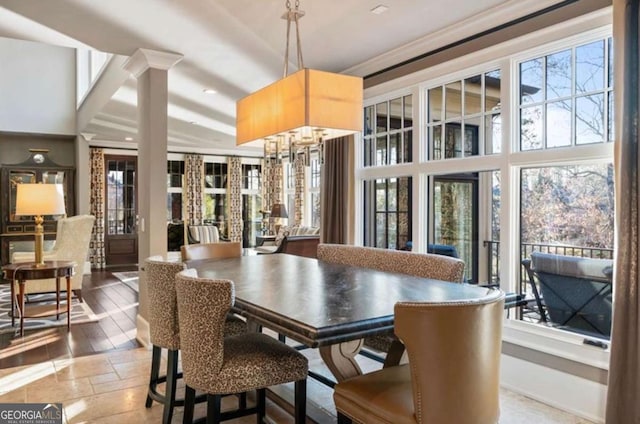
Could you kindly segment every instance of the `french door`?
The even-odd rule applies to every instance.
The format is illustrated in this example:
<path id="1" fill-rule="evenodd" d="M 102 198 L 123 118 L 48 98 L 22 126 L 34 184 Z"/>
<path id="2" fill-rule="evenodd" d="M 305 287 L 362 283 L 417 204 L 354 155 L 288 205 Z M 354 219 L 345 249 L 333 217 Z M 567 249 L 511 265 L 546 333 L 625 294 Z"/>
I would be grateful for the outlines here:
<path id="1" fill-rule="evenodd" d="M 117 156 L 105 155 L 105 185 L 106 189 L 105 202 L 105 253 L 107 266 L 115 265 L 138 264 L 138 244 L 136 219 L 137 215 L 137 177 L 136 168 L 138 159 L 134 156 Z"/>

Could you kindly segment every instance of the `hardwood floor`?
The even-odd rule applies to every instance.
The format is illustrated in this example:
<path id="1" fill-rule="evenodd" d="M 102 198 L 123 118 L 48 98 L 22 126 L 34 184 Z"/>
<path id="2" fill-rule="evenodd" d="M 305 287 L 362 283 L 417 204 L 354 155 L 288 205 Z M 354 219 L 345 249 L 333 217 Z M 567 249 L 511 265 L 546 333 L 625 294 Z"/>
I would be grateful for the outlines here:
<path id="1" fill-rule="evenodd" d="M 12 334 L 0 334 L 0 368 L 5 368 L 38 363 L 50 360 L 77 357 L 108 351 L 137 348 L 141 345 L 135 340 L 136 328 L 136 318 L 138 302 L 138 293 L 125 285 L 113 276 L 111 271 L 96 271 L 84 276 L 82 295 L 84 300 L 99 318 L 97 322 L 73 325 L 68 333 L 66 327 L 25 331 L 25 337 L 17 337 Z M 116 271 L 135 270 L 135 267 L 117 269 Z"/>

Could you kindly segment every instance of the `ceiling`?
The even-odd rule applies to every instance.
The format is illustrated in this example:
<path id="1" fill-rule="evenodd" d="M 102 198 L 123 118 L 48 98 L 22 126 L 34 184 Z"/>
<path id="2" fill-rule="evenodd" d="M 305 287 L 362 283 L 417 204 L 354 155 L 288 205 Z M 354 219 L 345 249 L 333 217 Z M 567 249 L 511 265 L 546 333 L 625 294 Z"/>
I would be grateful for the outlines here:
<path id="1" fill-rule="evenodd" d="M 88 48 L 130 57 L 138 48 L 178 53 L 185 57 L 169 71 L 169 149 L 187 151 L 209 151 L 235 149 L 235 104 L 237 100 L 282 77 L 286 23 L 281 17 L 286 8 L 284 0 L 11 0 L 0 0 L 0 36 L 73 47 Z M 463 30 L 478 15 L 486 18 L 480 21 L 486 28 L 473 29 L 478 32 L 514 18 L 514 9 L 522 16 L 532 11 L 522 6 L 522 0 L 420 0 L 300 0 L 300 7 L 307 15 L 299 22 L 305 67 L 363 76 L 386 66 L 382 60 L 378 65 L 376 59 L 394 51 L 399 59 L 413 51 L 403 46 L 415 45 L 416 41 L 458 26 Z M 80 132 L 94 134 L 93 141 L 125 144 L 125 137 L 136 139 L 136 79 L 130 77 Z M 378 15 L 370 10 L 381 4 L 388 6 L 388 11 Z M 542 8 L 559 1 L 539 0 L 535 7 Z M 205 87 L 216 90 L 216 94 L 204 94 Z M 426 45 L 422 53 L 432 48 Z"/>

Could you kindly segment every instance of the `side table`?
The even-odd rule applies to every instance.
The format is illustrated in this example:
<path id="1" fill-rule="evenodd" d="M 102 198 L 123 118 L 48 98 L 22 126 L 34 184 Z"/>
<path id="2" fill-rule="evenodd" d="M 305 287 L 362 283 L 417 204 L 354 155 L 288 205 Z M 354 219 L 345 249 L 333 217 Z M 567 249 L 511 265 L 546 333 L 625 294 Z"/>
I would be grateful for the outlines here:
<path id="1" fill-rule="evenodd" d="M 67 323 L 67 329 L 70 330 L 71 304 L 71 276 L 73 275 L 76 264 L 72 261 L 45 261 L 43 265 L 37 267 L 35 262 L 18 263 L 6 265 L 2 267 L 3 275 L 3 279 L 8 280 L 11 286 L 12 310 L 12 325 L 15 325 L 15 317 L 13 305 L 15 294 L 15 282 L 18 282 L 18 291 L 17 302 L 20 315 L 20 336 L 24 336 L 24 329 L 25 307 L 24 301 L 25 293 L 25 284 L 29 280 L 56 278 L 56 314 L 59 319 L 60 307 L 60 277 L 66 278 L 66 285 L 67 299 L 66 303 Z"/>

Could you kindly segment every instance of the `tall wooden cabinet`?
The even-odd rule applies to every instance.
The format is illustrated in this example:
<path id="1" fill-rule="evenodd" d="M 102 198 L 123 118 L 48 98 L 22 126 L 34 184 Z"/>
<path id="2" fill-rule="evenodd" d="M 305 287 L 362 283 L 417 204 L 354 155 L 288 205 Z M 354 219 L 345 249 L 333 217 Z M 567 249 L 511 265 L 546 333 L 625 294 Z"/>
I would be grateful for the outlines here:
<path id="1" fill-rule="evenodd" d="M 21 183 L 43 183 L 62 184 L 64 188 L 66 212 L 68 216 L 75 215 L 75 167 L 62 166 L 54 162 L 47 157 L 47 150 L 31 149 L 29 159 L 21 164 L 1 164 L 0 181 L 1 192 L 0 207 L 1 224 L 0 229 L 0 239 L 1 261 L 3 265 L 9 263 L 13 247 L 17 242 L 34 240 L 35 223 L 33 217 L 15 215 L 16 186 Z M 58 216 L 45 216 L 43 225 L 46 240 L 55 239 Z"/>

